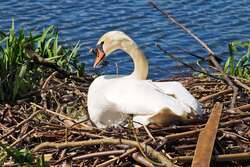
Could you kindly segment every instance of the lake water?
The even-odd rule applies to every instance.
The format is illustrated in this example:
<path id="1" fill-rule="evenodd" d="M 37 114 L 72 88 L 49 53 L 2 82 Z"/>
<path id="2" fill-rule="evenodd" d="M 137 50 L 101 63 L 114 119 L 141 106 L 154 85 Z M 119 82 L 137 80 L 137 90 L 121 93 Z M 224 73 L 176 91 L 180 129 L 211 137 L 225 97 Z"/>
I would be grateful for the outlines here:
<path id="1" fill-rule="evenodd" d="M 150 63 L 150 78 L 157 79 L 165 78 L 169 76 L 184 74 L 187 70 L 164 55 L 154 44 L 159 43 L 169 51 L 175 53 L 180 57 L 187 62 L 193 62 L 195 59 L 178 51 L 176 46 L 188 49 L 205 56 L 206 52 L 196 42 L 150 6 L 147 0 L 95 0 L 63 0 L 59 1 L 51 0 L 0 0 L 0 29 L 5 30 L 9 28 L 12 16 L 17 26 L 40 32 L 45 27 L 49 25 L 57 25 L 60 33 L 60 41 L 67 45 L 76 44 L 79 40 L 81 44 L 81 60 L 86 63 L 86 70 L 90 73 L 95 72 L 109 74 L 116 72 L 116 63 L 119 68 L 119 73 L 126 74 L 130 73 L 132 70 L 131 60 L 123 52 L 118 52 L 108 58 L 109 62 L 106 66 L 96 70 L 92 68 L 93 61 L 94 57 L 88 54 L 88 48 L 94 47 L 99 37 L 105 32 L 113 30 L 121 30 L 125 32 L 134 39 L 143 50 Z M 236 39 L 246 40 L 250 40 L 250 5 L 249 0 L 242 0 L 238 1 L 232 0 L 181 0 L 177 1 L 169 0 L 160 0 L 156 3 L 163 9 L 167 9 L 178 20 L 204 40 L 216 53 L 225 59 L 227 54 L 227 43 Z"/>

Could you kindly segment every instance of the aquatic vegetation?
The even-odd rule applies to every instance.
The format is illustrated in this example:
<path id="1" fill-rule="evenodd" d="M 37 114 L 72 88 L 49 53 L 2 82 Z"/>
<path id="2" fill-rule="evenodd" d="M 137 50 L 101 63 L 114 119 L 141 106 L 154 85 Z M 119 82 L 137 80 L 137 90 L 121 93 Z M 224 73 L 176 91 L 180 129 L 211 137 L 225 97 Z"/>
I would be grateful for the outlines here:
<path id="1" fill-rule="evenodd" d="M 78 51 L 80 47 L 79 42 L 71 49 L 66 48 L 59 44 L 58 35 L 58 31 L 54 26 L 50 26 L 46 28 L 39 34 L 34 35 L 30 31 L 28 36 L 23 27 L 16 31 L 15 30 L 15 26 L 13 20 L 11 27 L 8 33 L 0 31 L 0 102 L 12 102 L 22 95 L 32 90 L 36 89 L 39 84 L 39 80 L 49 74 L 50 66 L 55 67 L 69 73 L 75 73 L 79 75 L 83 75 L 84 64 L 78 61 Z"/>
<path id="2" fill-rule="evenodd" d="M 227 73 L 232 76 L 235 76 L 249 80 L 250 80 L 250 41 L 243 42 L 241 41 L 236 41 L 229 43 L 228 48 L 229 46 L 229 56 L 226 61 L 224 67 L 224 71 Z"/>

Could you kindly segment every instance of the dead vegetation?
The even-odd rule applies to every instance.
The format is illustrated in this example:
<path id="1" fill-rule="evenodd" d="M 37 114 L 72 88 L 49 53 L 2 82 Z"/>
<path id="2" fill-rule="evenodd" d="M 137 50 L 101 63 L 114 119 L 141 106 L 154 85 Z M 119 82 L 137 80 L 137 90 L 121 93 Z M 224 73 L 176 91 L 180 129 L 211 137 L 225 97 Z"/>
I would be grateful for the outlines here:
<path id="1" fill-rule="evenodd" d="M 17 165 L 24 166 L 38 166 L 36 158 L 40 156 L 42 160 L 40 166 L 46 166 L 46 164 L 53 166 L 95 166 L 99 167 L 110 166 L 145 166 L 149 167 L 154 166 L 221 166 L 248 166 L 250 163 L 250 91 L 250 82 L 238 78 L 230 76 L 224 73 L 211 49 L 193 34 L 194 38 L 208 51 L 208 57 L 205 59 L 212 64 L 213 73 L 209 73 L 202 69 L 198 69 L 190 66 L 195 71 L 205 74 L 205 77 L 185 77 L 168 79 L 169 81 L 174 80 L 180 81 L 203 105 L 204 115 L 199 118 L 190 120 L 166 127 L 162 127 L 154 128 L 150 126 L 144 126 L 138 129 L 130 128 L 120 128 L 98 129 L 93 126 L 88 118 L 86 100 L 88 87 L 94 78 L 86 76 L 84 79 L 58 77 L 58 71 L 53 73 L 47 78 L 42 83 L 39 90 L 24 95 L 18 100 L 16 105 L 0 104 L 0 154 L 1 156 L 0 161 L 2 166 L 13 166 Z M 26 148 L 33 157 L 28 163 L 26 160 L 28 154 L 20 156 L 20 148 Z M 188 65 L 166 51 L 159 44 L 158 46 L 163 52 L 184 65 Z M 182 25 L 183 31 L 191 32 Z M 12 148 L 17 148 L 14 152 L 18 152 L 19 154 L 14 154 Z M 157 9 L 160 10 L 156 5 L 152 2 L 153 6 Z M 179 23 L 171 17 L 176 24 L 180 24 Z M 169 17 L 167 13 L 160 11 L 164 14 Z"/>
<path id="2" fill-rule="evenodd" d="M 43 89 L 38 93 L 26 99 L 20 100 L 18 105 L 12 106 L 9 105 L 1 106 L 0 112 L 1 124 L 1 140 L 6 146 L 31 150 L 32 154 L 37 156 L 43 154 L 46 162 L 52 166 L 66 164 L 74 166 L 129 166 L 136 164 L 147 166 L 169 166 L 174 165 L 185 166 L 189 166 L 193 159 L 198 158 L 195 153 L 200 148 L 208 155 L 199 157 L 210 159 L 208 149 L 211 153 L 211 165 L 236 166 L 247 166 L 250 162 L 250 129 L 249 127 L 250 117 L 249 109 L 250 93 L 244 89 L 240 89 L 237 97 L 235 108 L 230 109 L 230 105 L 233 92 L 230 87 L 221 81 L 209 78 L 173 78 L 170 80 L 178 80 L 182 82 L 196 98 L 202 101 L 205 112 L 204 116 L 198 119 L 166 127 L 158 128 L 142 127 L 138 129 L 119 128 L 105 129 L 97 129 L 93 127 L 87 117 L 86 104 L 87 89 L 91 79 L 85 83 L 64 79 L 57 78 L 53 74 L 44 81 Z M 4 160 L 4 166 L 14 165 L 13 157 L 6 156 Z M 215 114 L 212 118 L 208 119 L 211 112 Z M 212 110 L 213 106 L 217 106 L 216 111 Z M 210 125 L 208 132 L 204 131 Z M 214 139 L 210 141 L 209 136 Z M 203 154 L 199 152 L 198 156 Z M 32 103 L 30 99 L 34 99 Z M 198 139 L 200 133 L 200 139 Z"/>

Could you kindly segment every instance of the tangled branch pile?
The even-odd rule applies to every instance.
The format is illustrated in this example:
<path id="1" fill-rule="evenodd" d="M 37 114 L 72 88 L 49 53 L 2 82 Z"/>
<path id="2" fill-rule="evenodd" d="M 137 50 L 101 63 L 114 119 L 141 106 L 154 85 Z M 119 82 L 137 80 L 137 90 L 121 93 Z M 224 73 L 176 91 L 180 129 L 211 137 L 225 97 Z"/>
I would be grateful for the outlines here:
<path id="1" fill-rule="evenodd" d="M 43 154 L 43 159 L 47 164 L 52 165 L 70 164 L 74 166 L 81 164 L 85 166 L 105 166 L 109 165 L 118 166 L 130 166 L 133 164 L 143 164 L 146 166 L 153 166 L 154 163 L 165 163 L 164 158 L 173 164 L 187 166 L 192 161 L 199 133 L 203 130 L 215 101 L 224 105 L 213 150 L 212 164 L 234 166 L 246 165 L 249 164 L 250 150 L 250 129 L 249 127 L 250 117 L 249 109 L 250 93 L 242 88 L 239 92 L 235 109 L 230 109 L 230 105 L 232 94 L 232 89 L 222 82 L 214 79 L 206 78 L 182 78 L 181 81 L 190 91 L 196 98 L 203 102 L 205 113 L 202 118 L 172 126 L 154 129 L 143 127 L 136 129 L 97 129 L 92 126 L 86 115 L 86 97 L 88 85 L 91 81 L 86 80 L 84 83 L 66 79 L 57 79 L 53 73 L 44 83 L 43 89 L 34 96 L 39 97 L 36 101 L 30 102 L 30 99 L 19 101 L 20 104 L 14 106 L 2 105 L 0 110 L 1 126 L 1 145 L 7 146 L 2 148 L 2 161 L 4 165 L 12 165 L 16 163 L 24 164 L 25 158 L 19 160 L 15 155 L 18 153 L 27 159 L 27 155 L 22 154 L 17 150 L 10 150 L 10 148 L 24 148 L 31 151 L 33 158 Z M 33 164 L 39 162 L 34 159 L 29 163 Z M 3 153 L 6 151 L 12 153 L 12 156 Z"/>
<path id="2" fill-rule="evenodd" d="M 88 118 L 86 99 L 88 88 L 93 78 L 86 75 L 79 77 L 80 72 L 74 73 L 74 69 L 80 69 L 76 58 L 78 45 L 70 51 L 63 50 L 57 41 L 59 36 L 54 33 L 53 27 L 43 31 L 43 35 L 35 37 L 31 36 L 27 42 L 23 32 L 17 39 L 14 33 L 14 25 L 12 26 L 10 36 L 0 33 L 1 43 L 7 41 L 6 45 L 0 49 L 0 63 L 5 63 L 6 66 L 1 66 L 5 71 L 1 70 L 0 101 L 16 101 L 15 106 L 4 103 L 0 104 L 0 166 L 60 166 L 64 165 L 75 166 L 130 166 L 134 165 L 141 166 L 191 166 L 211 165 L 216 166 L 247 166 L 250 162 L 250 86 L 250 82 L 234 75 L 247 78 L 249 77 L 247 62 L 250 54 L 246 54 L 237 64 L 236 70 L 234 70 L 234 61 L 232 57 L 227 61 L 225 70 L 221 67 L 216 56 L 208 46 L 167 13 L 162 11 L 152 2 L 153 7 L 169 18 L 192 36 L 208 51 L 209 55 L 204 60 L 212 63 L 214 72 L 210 73 L 202 68 L 198 69 L 183 62 L 165 50 L 161 46 L 157 45 L 163 52 L 193 70 L 205 74 L 205 77 L 196 77 L 176 78 L 168 79 L 180 81 L 203 105 L 204 115 L 199 118 L 190 120 L 166 127 L 143 126 L 137 129 L 132 127 L 126 128 L 96 129 Z M 35 81 L 26 76 L 34 69 L 37 73 Z M 26 82 L 33 85 L 26 84 L 30 93 L 24 94 L 21 88 Z M 8 59 L 10 55 L 14 58 L 12 62 Z M 31 41 L 38 44 L 29 45 Z M 27 63 L 27 59 L 32 61 Z"/>

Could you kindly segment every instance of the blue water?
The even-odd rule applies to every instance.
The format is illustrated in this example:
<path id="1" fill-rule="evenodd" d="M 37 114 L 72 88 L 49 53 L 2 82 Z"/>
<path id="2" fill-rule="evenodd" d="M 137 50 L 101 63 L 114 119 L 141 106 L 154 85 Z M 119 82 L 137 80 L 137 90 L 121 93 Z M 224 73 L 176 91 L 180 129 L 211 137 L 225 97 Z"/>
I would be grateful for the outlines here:
<path id="1" fill-rule="evenodd" d="M 159 43 L 169 51 L 173 52 L 187 62 L 193 62 L 195 59 L 187 55 L 183 54 L 174 47 L 179 46 L 191 50 L 205 57 L 206 52 L 189 36 L 184 33 L 178 28 L 150 6 L 147 0 L 140 0 L 136 1 L 132 0 L 83 0 L 63 0 L 59 1 L 51 0 L 0 0 L 0 29 L 7 31 L 10 25 L 12 16 L 14 18 L 17 27 L 24 27 L 35 32 L 40 32 L 45 27 L 52 24 L 58 26 L 60 34 L 60 40 L 63 44 L 68 45 L 76 44 L 79 40 L 81 44 L 81 60 L 86 63 L 86 69 L 90 74 L 95 72 L 109 74 L 116 72 L 116 63 L 121 74 L 127 74 L 131 72 L 133 67 L 129 58 L 123 52 L 118 52 L 108 58 L 109 63 L 101 68 L 96 70 L 92 68 L 93 61 L 94 57 L 88 54 L 88 48 L 94 47 L 99 37 L 104 33 L 111 30 L 121 30 L 125 32 L 134 39 L 143 50 L 150 63 L 150 78 L 157 79 L 165 78 L 169 76 L 184 74 L 189 71 L 183 67 L 165 56 L 159 49 L 155 47 L 155 43 Z M 169 0 L 160 0 L 156 1 L 162 9 L 167 9 L 177 19 L 204 40 L 211 48 L 217 54 L 225 59 L 227 54 L 227 43 L 236 39 L 246 40 L 250 40 L 250 5 L 249 0 L 242 0 L 238 1 L 232 0 L 181 0 L 177 1 Z"/>

